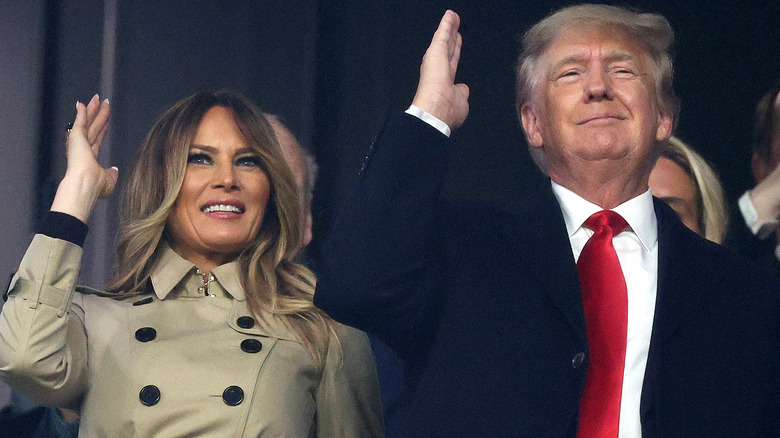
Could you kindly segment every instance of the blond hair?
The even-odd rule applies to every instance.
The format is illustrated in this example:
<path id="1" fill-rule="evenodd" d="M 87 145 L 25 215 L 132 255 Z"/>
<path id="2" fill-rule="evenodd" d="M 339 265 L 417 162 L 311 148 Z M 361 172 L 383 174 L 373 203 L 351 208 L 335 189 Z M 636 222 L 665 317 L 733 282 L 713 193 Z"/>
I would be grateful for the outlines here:
<path id="1" fill-rule="evenodd" d="M 250 308 L 258 317 L 264 310 L 296 333 L 313 358 L 321 362 L 328 343 L 336 338 L 333 321 L 312 304 L 316 278 L 309 269 L 293 261 L 298 246 L 301 208 L 293 176 L 285 162 L 272 128 L 260 110 L 238 93 L 223 90 L 195 94 L 176 103 L 158 118 L 140 148 L 136 164 L 126 185 L 118 252 L 117 275 L 106 289 L 113 293 L 125 293 L 143 290 L 149 281 L 153 265 L 160 255 L 160 240 L 165 239 L 167 218 L 179 195 L 186 170 L 188 153 L 202 118 L 209 109 L 218 106 L 230 108 L 238 127 L 250 146 L 260 156 L 262 168 L 270 181 L 270 194 L 263 222 L 256 237 L 238 256 L 240 279 Z"/>
<path id="2" fill-rule="evenodd" d="M 728 228 L 728 209 L 724 190 L 716 173 L 703 157 L 677 137 L 672 136 L 668 141 L 664 142 L 661 149 L 661 156 L 670 160 L 682 168 L 691 179 L 696 190 L 697 219 L 701 235 L 707 239 L 717 243 L 722 243 Z"/>

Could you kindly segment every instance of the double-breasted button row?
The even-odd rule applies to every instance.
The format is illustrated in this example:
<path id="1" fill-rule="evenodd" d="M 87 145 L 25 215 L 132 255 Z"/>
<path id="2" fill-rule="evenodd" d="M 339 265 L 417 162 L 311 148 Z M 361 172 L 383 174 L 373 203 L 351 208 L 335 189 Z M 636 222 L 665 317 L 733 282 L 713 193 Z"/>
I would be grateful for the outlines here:
<path id="1" fill-rule="evenodd" d="M 139 393 L 139 398 L 142 404 L 149 406 L 154 406 L 159 402 L 161 395 L 159 388 L 154 385 L 148 385 L 143 387 Z M 235 406 L 240 404 L 244 398 L 244 394 L 243 389 L 238 386 L 231 385 L 224 390 L 222 396 L 224 403 L 230 406 Z M 148 342 L 154 340 L 157 334 L 155 329 L 151 327 L 144 327 L 139 329 L 135 333 L 135 338 L 141 342 Z M 246 339 L 240 343 L 241 350 L 247 353 L 256 353 L 262 350 L 262 343 L 256 339 Z M 243 316 L 238 318 L 236 322 L 239 327 L 246 329 L 252 328 L 255 324 L 255 320 L 250 316 Z M 134 303 L 134 305 L 141 305 L 146 304 L 146 299 Z"/>
<path id="2" fill-rule="evenodd" d="M 143 387 L 139 393 L 139 398 L 142 404 L 149 406 L 154 406 L 161 400 L 161 393 L 159 388 L 154 385 L 148 385 Z M 242 402 L 244 398 L 244 392 L 239 386 L 231 385 L 224 390 L 222 396 L 224 403 L 230 406 L 236 406 Z"/>

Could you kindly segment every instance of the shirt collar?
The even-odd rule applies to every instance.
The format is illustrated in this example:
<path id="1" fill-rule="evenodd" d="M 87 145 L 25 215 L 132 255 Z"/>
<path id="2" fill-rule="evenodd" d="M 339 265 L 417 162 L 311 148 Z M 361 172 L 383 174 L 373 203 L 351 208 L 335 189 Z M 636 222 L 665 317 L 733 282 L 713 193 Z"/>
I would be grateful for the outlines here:
<path id="1" fill-rule="evenodd" d="M 160 255 L 154 266 L 150 275 L 154 292 L 160 300 L 165 299 L 174 288 L 181 283 L 183 279 L 189 275 L 194 275 L 196 268 L 194 264 L 183 258 L 171 248 L 167 241 L 162 240 L 159 246 Z M 238 261 L 233 261 L 217 267 L 211 272 L 225 291 L 235 299 L 241 301 L 245 300 L 245 294 L 240 282 L 238 272 Z"/>
<path id="2" fill-rule="evenodd" d="M 657 239 L 657 222 L 651 192 L 649 190 L 611 209 L 621 215 L 638 238 L 645 251 L 649 251 L 655 246 Z M 586 200 L 572 191 L 556 183 L 551 181 L 553 191 L 561 207 L 566 225 L 569 238 L 581 228 L 584 222 L 593 214 L 604 209 Z"/>

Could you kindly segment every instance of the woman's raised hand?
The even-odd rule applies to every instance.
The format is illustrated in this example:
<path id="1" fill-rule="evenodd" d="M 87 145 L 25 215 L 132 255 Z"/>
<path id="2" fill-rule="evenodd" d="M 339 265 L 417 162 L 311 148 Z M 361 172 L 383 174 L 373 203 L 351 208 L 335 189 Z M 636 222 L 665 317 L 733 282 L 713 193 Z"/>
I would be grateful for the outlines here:
<path id="1" fill-rule="evenodd" d="M 66 142 L 66 154 L 67 164 L 65 176 L 58 187 L 51 210 L 69 214 L 86 223 L 98 198 L 109 196 L 114 190 L 118 177 L 118 169 L 114 167 L 104 169 L 97 160 L 100 147 L 108 129 L 109 122 L 110 104 L 107 99 L 102 102 L 96 94 L 86 106 L 80 102 L 76 103 L 76 116 Z"/>

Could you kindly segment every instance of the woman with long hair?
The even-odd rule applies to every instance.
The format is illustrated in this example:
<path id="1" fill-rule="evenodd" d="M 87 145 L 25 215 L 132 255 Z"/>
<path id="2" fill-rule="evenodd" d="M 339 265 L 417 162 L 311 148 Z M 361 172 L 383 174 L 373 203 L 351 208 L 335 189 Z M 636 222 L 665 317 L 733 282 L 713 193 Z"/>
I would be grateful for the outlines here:
<path id="1" fill-rule="evenodd" d="M 311 271 L 293 260 L 298 247 L 301 206 L 292 173 L 285 163 L 273 131 L 259 109 L 237 93 L 223 91 L 193 95 L 178 102 L 160 116 L 142 144 L 134 170 L 126 183 L 116 275 L 104 291 L 75 287 L 88 218 L 97 199 L 113 193 L 119 170 L 102 168 L 96 158 L 108 125 L 109 103 L 94 97 L 87 105 L 76 103 L 77 114 L 67 142 L 67 169 L 51 207 L 11 283 L 0 321 L 0 376 L 39 403 L 74 408 L 81 413 L 80 436 L 248 436 L 382 436 L 382 421 L 375 367 L 366 335 L 332 320 L 312 304 L 315 279 Z"/>

